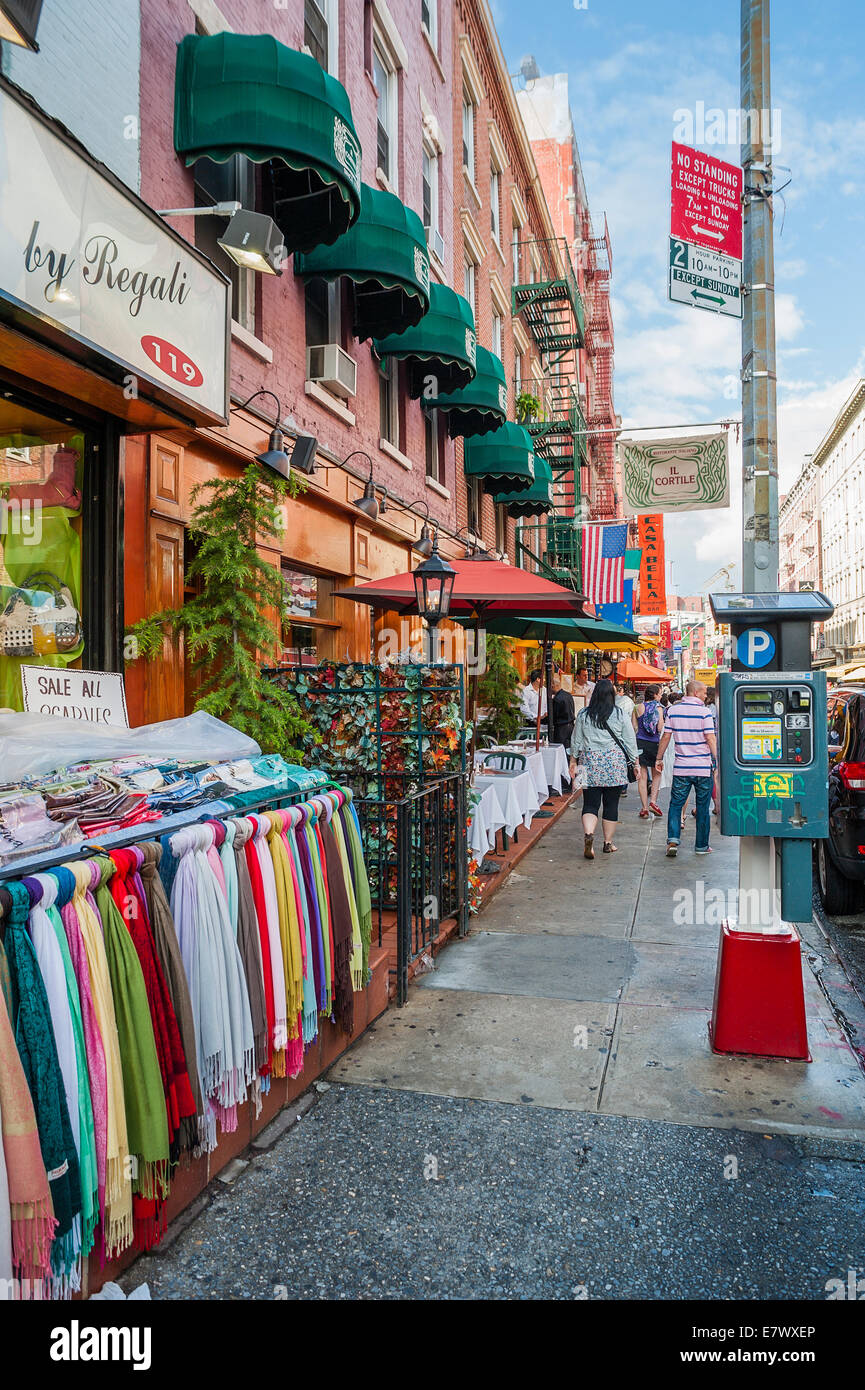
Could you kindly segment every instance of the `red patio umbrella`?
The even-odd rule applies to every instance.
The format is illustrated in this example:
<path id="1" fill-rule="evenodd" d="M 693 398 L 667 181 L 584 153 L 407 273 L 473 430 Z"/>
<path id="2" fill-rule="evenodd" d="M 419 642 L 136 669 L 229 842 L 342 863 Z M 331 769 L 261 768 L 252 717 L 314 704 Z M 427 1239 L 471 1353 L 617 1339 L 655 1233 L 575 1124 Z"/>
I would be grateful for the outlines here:
<path id="1" fill-rule="evenodd" d="M 451 595 L 449 617 L 474 617 L 476 632 L 483 622 L 494 616 L 510 616 L 532 618 L 593 617 L 596 611 L 593 603 L 577 592 L 523 569 L 486 557 L 470 557 L 450 561 L 456 575 Z M 335 595 L 401 614 L 418 613 L 413 574 L 409 572 L 336 591 Z M 475 672 L 471 700 L 472 724 L 476 723 L 477 692 L 479 677 Z M 550 683 L 551 671 L 547 671 L 548 711 L 551 699 Z M 540 729 L 540 700 L 537 737 Z"/>

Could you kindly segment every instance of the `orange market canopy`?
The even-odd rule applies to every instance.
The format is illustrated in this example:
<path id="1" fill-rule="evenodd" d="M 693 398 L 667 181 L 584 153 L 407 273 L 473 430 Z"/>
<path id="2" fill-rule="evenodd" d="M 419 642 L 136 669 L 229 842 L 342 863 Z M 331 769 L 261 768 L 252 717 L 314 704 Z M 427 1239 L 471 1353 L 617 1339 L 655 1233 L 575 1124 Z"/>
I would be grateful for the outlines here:
<path id="1" fill-rule="evenodd" d="M 630 680 L 639 683 L 655 683 L 666 682 L 669 678 L 666 670 L 652 666 L 636 659 L 626 658 L 618 662 L 616 669 L 617 679 Z"/>

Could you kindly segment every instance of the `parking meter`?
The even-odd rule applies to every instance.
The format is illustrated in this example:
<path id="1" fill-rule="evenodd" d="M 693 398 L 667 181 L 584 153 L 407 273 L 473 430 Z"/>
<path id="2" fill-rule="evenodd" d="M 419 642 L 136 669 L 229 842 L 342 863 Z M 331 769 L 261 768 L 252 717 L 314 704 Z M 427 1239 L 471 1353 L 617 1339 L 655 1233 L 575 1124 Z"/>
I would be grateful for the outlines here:
<path id="1" fill-rule="evenodd" d="M 773 837 L 780 855 L 781 915 L 788 922 L 811 920 L 811 841 L 828 835 L 828 747 L 826 735 L 826 673 L 811 671 L 811 624 L 831 617 L 834 605 L 817 591 L 745 595 L 712 595 L 710 601 L 716 622 L 730 623 L 733 640 L 733 669 L 718 676 L 721 834 L 739 837 Z"/>

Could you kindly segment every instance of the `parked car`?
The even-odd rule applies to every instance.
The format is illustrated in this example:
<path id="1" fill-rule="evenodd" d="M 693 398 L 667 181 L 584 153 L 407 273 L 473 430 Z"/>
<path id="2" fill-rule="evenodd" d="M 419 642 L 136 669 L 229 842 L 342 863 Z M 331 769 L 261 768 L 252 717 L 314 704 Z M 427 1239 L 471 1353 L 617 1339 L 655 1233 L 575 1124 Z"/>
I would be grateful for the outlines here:
<path id="1" fill-rule="evenodd" d="M 815 841 L 818 890 L 825 909 L 831 916 L 855 913 L 865 902 L 865 750 L 865 686 L 840 686 L 829 692 L 827 714 L 829 749 L 829 834 L 827 839 Z"/>

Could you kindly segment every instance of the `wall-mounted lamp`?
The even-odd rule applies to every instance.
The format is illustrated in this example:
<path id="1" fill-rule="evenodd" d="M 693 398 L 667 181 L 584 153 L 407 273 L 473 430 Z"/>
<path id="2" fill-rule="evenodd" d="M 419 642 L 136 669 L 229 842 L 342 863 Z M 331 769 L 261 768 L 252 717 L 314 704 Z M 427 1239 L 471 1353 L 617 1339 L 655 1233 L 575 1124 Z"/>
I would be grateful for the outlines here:
<path id="1" fill-rule="evenodd" d="M 209 206 L 160 210 L 159 215 L 165 217 L 189 216 L 193 217 L 216 216 L 230 218 L 229 222 L 218 243 L 230 258 L 242 268 L 251 269 L 257 272 L 280 275 L 287 254 L 282 236 L 274 220 L 269 216 L 244 209 L 237 201 L 222 201 Z"/>
<path id="2" fill-rule="evenodd" d="M 255 392 L 241 405 L 232 409 L 232 413 L 245 408 L 259 396 L 268 396 L 276 402 L 277 410 L 276 423 L 269 436 L 267 450 L 255 456 L 256 462 L 278 473 L 287 480 L 290 476 L 291 461 L 284 448 L 284 435 L 279 423 L 282 417 L 282 407 L 278 397 L 272 392 L 263 388 Z"/>
<path id="3" fill-rule="evenodd" d="M 431 518 L 428 504 L 423 499 L 413 504 L 412 511 L 415 506 L 423 505 L 426 510 L 426 520 L 423 525 L 419 539 L 414 543 L 413 548 L 423 559 L 427 559 L 431 554 L 433 549 L 433 542 L 430 527 Z"/>
<path id="4" fill-rule="evenodd" d="M 370 468 L 369 477 L 365 485 L 362 496 L 354 500 L 353 505 L 372 521 L 376 520 L 381 512 L 387 509 L 385 499 L 380 506 L 376 493 L 376 486 L 373 480 L 373 461 L 370 456 L 362 451 L 353 451 L 340 462 L 344 464 L 354 456 L 364 457 L 368 460 Z M 381 486 L 379 490 L 383 492 L 386 500 L 386 491 Z"/>

